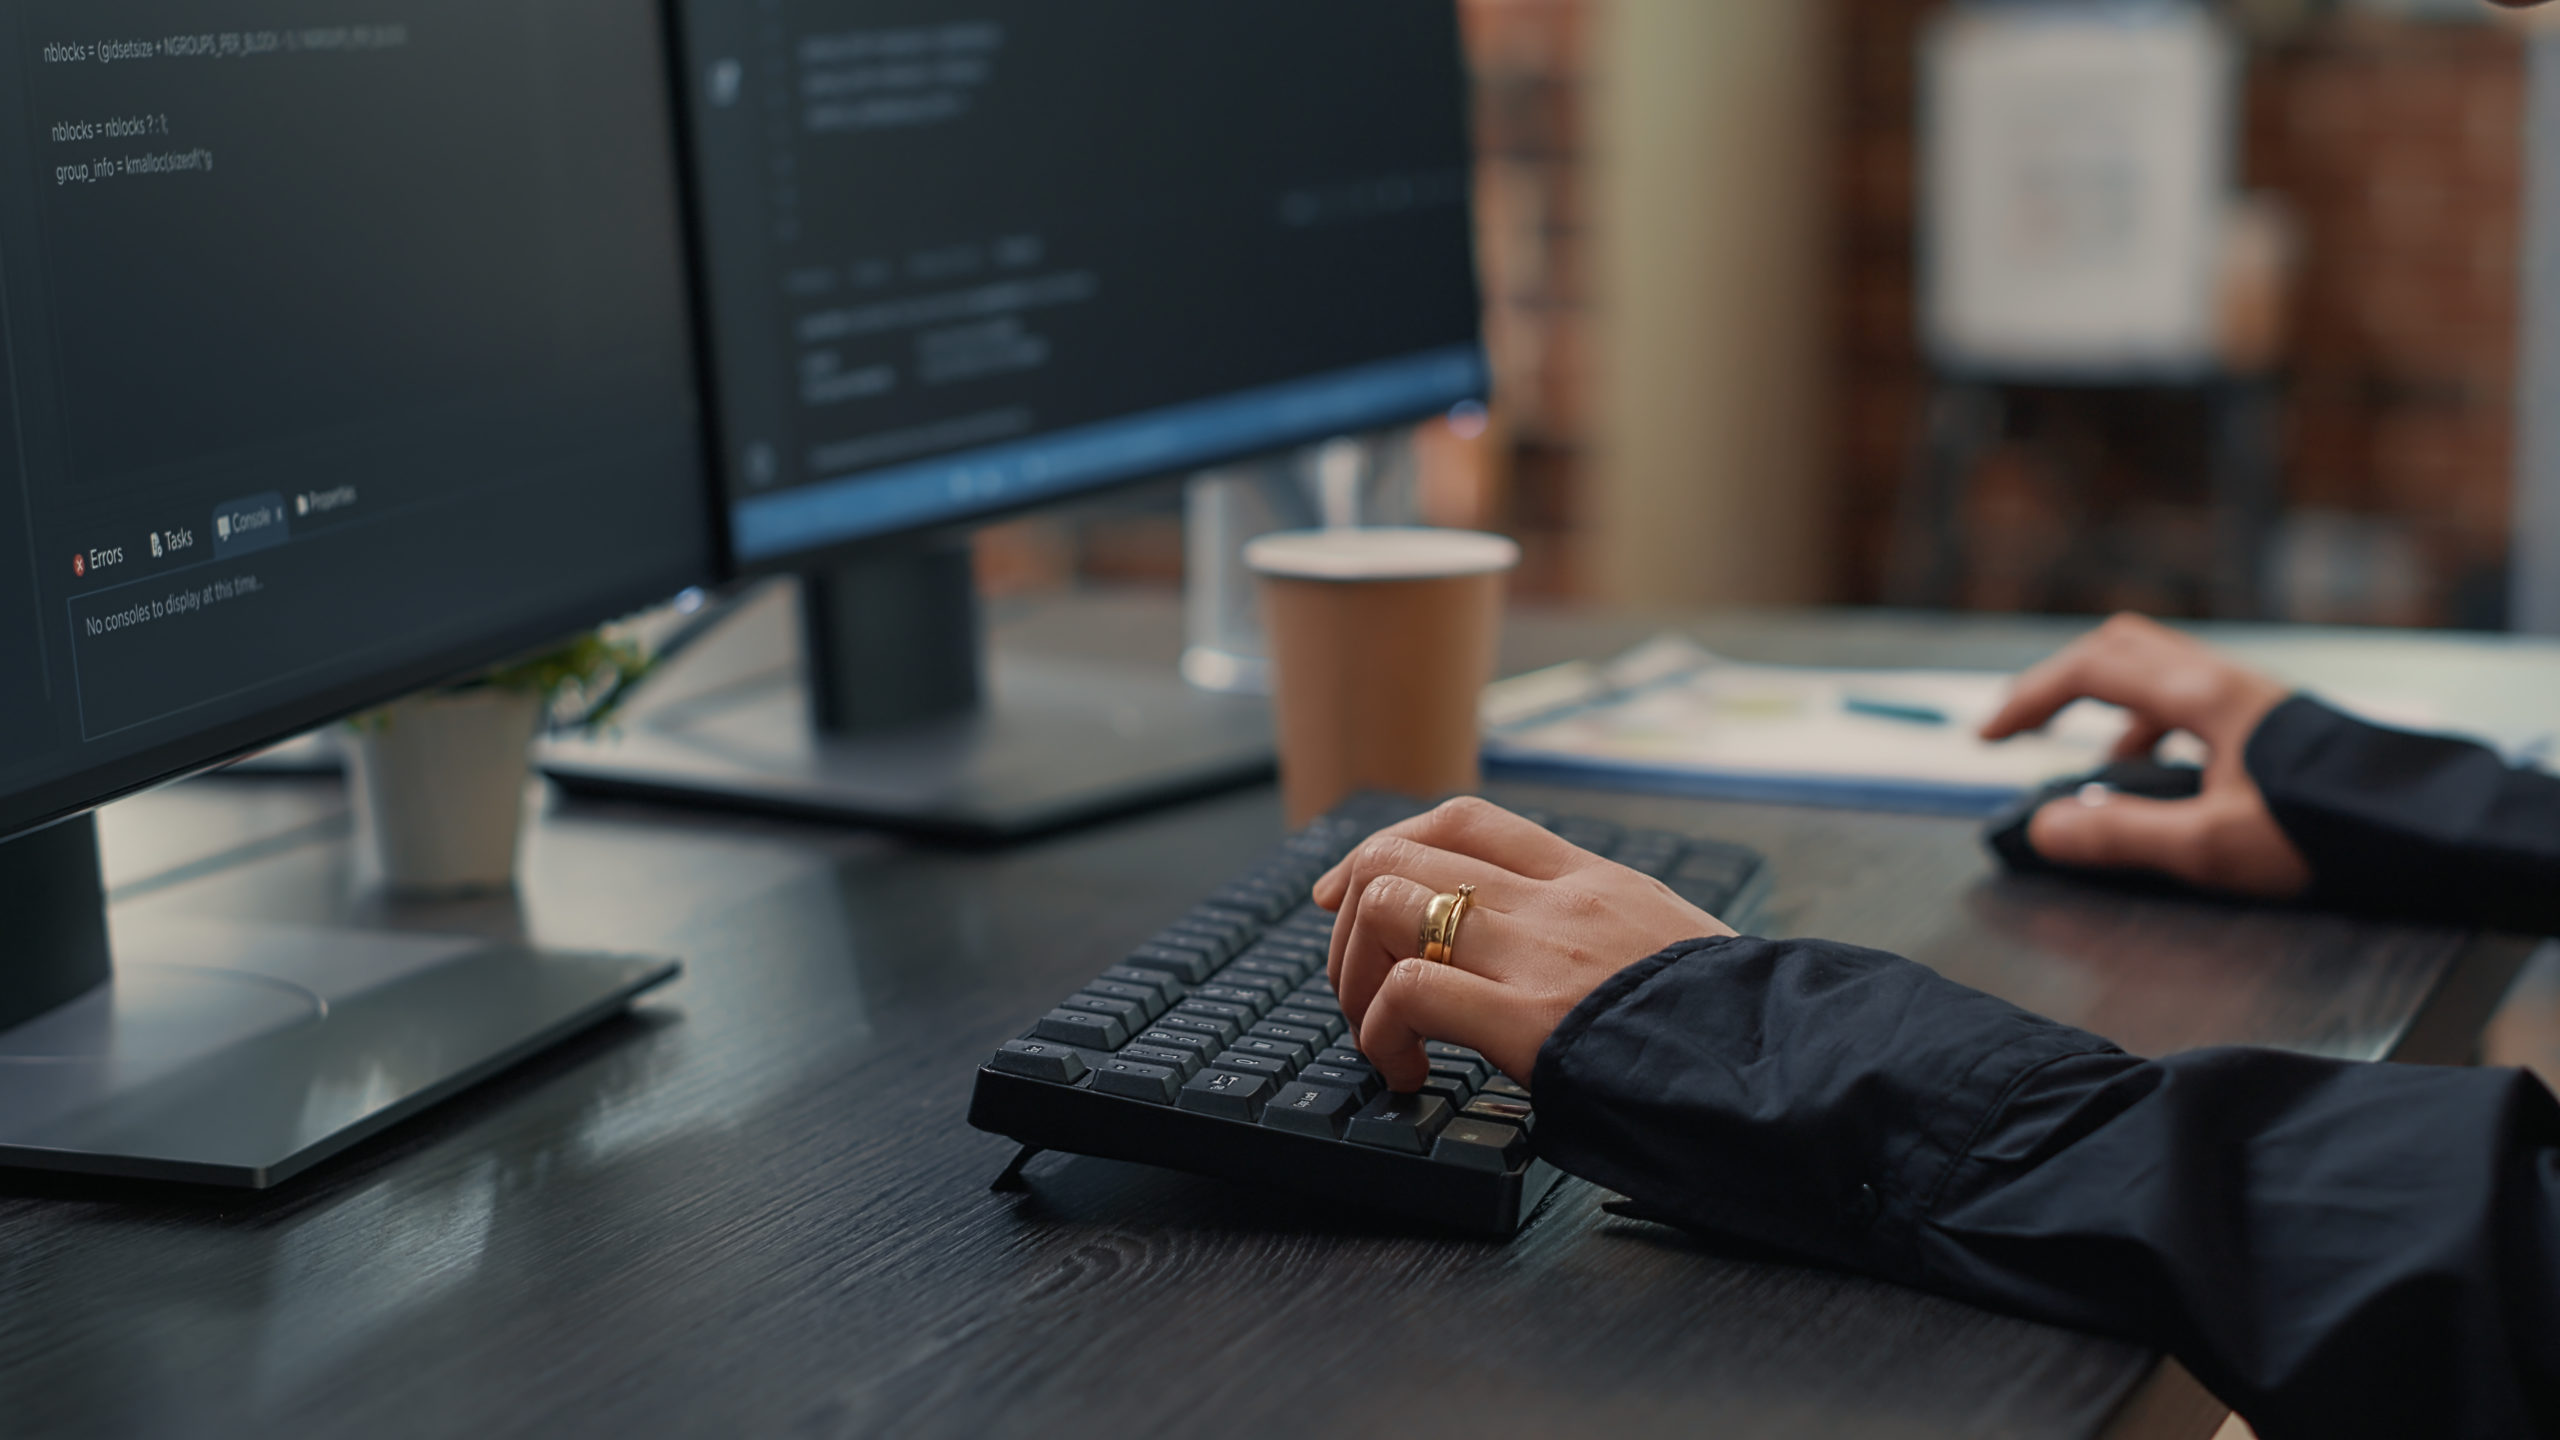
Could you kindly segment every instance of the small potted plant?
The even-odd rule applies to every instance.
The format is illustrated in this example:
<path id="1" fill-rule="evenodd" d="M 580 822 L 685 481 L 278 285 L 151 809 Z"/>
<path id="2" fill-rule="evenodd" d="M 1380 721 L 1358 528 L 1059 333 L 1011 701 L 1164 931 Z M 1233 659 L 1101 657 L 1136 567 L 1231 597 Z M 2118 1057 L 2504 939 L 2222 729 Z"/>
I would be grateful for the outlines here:
<path id="1" fill-rule="evenodd" d="M 556 647 L 498 667 L 470 680 L 412 695 L 351 721 L 350 774 L 359 825 L 373 840 L 388 888 L 406 896 L 449 896 L 508 889 L 514 881 L 533 741 L 544 726 L 603 726 L 652 663 L 636 642 L 590 631 Z"/>

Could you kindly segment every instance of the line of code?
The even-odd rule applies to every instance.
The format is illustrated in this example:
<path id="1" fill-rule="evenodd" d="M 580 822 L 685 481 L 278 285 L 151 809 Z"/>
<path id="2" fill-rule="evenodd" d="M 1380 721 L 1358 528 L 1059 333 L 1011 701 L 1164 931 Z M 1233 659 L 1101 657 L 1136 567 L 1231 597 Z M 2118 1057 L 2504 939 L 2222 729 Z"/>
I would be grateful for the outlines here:
<path id="1" fill-rule="evenodd" d="M 43 65 L 124 68 L 139 64 L 268 60 L 301 56 L 375 53 L 405 48 L 412 42 L 409 24 L 390 23 L 251 30 L 202 31 L 151 38 L 120 37 L 48 41 L 39 48 Z M 178 124 L 168 112 L 122 110 L 109 114 L 58 116 L 42 132 L 51 146 L 80 148 L 60 150 L 50 172 L 56 189 L 144 179 L 212 175 L 217 169 L 217 153 L 209 145 L 182 143 Z M 118 142 L 145 142 L 141 147 L 97 148 Z"/>

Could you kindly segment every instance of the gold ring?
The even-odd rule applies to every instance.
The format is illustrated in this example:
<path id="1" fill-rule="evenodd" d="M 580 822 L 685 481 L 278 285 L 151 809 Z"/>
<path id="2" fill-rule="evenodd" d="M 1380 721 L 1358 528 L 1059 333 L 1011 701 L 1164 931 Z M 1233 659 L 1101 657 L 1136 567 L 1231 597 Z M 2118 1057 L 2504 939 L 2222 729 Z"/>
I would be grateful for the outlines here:
<path id="1" fill-rule="evenodd" d="M 1453 964 L 1454 945 L 1459 927 L 1472 904 L 1475 891 L 1474 885 L 1460 885 L 1456 891 L 1436 894 L 1428 905 L 1420 934 L 1422 958 L 1435 963 Z"/>

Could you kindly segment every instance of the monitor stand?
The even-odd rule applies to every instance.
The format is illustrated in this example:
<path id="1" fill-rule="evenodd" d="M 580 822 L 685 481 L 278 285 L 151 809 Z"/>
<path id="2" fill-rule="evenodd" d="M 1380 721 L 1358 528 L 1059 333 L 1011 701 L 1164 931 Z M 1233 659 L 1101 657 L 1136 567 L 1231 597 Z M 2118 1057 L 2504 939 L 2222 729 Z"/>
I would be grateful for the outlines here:
<path id="1" fill-rule="evenodd" d="M 85 816 L 0 846 L 0 1073 L 0 1166 L 253 1189 L 270 1187 L 418 1111 L 620 1011 L 631 999 L 677 973 L 673 961 L 547 953 L 486 939 L 232 925 L 189 917 L 182 924 L 117 923 L 111 947 L 93 818 Z"/>
<path id="2" fill-rule="evenodd" d="M 563 788 L 876 826 L 969 841 L 1008 841 L 1263 780 L 1275 773 L 1274 739 L 1266 700 L 1193 690 L 1165 663 L 996 650 L 989 663 L 967 547 L 890 550 L 802 579 L 798 626 L 751 606 L 716 643 L 693 647 L 651 682 L 604 734 L 546 741 L 541 766 Z"/>

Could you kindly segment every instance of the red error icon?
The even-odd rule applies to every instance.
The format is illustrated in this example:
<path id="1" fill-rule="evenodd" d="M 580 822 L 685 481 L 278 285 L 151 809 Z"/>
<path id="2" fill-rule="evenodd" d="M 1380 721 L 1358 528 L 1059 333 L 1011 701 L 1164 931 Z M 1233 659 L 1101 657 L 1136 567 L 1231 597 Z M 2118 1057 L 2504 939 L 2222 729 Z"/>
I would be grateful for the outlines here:
<path id="1" fill-rule="evenodd" d="M 85 554 L 75 553 L 73 565 L 75 577 L 85 577 L 87 566 Z"/>

